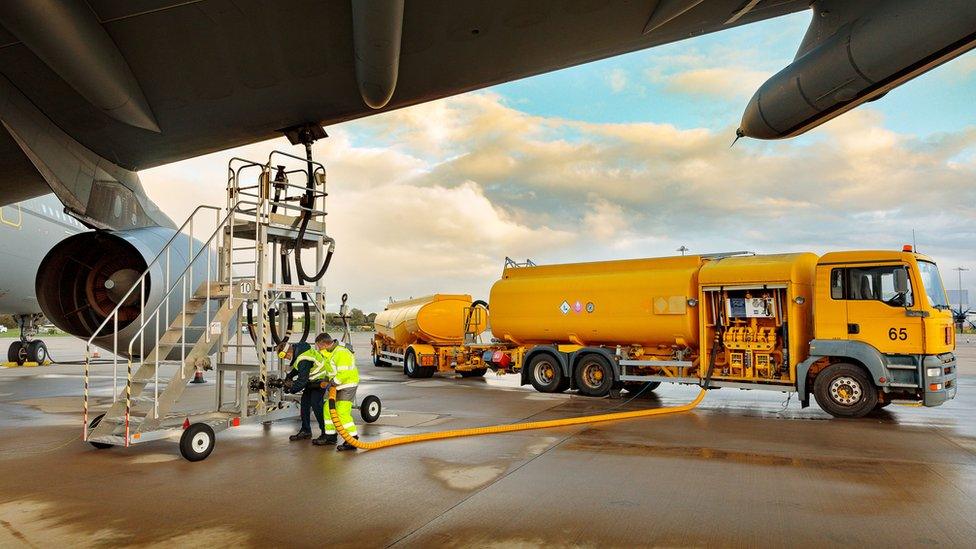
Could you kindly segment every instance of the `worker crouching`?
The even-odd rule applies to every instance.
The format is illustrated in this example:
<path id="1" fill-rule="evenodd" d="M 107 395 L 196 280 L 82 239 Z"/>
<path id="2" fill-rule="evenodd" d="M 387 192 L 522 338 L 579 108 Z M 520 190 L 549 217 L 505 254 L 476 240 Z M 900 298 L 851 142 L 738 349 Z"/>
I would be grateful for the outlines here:
<path id="1" fill-rule="evenodd" d="M 359 373 L 355 363 L 354 353 L 326 332 L 316 336 L 316 345 L 322 353 L 327 355 L 326 374 L 330 384 L 336 388 L 336 411 L 343 428 L 349 434 L 358 439 L 358 430 L 352 416 L 352 411 L 359 380 Z M 332 423 L 331 415 L 322 407 L 326 419 L 328 432 L 335 432 L 335 427 Z M 337 451 L 355 450 L 357 448 L 344 441 L 337 447 Z"/>
<path id="2" fill-rule="evenodd" d="M 329 430 L 326 426 L 323 405 L 326 392 L 322 387 L 322 383 L 326 378 L 325 362 L 329 359 L 315 347 L 303 342 L 293 344 L 283 343 L 278 347 L 278 354 L 280 358 L 291 361 L 292 368 L 286 376 L 285 389 L 292 394 L 302 393 L 300 404 L 301 427 L 297 433 L 289 437 L 290 441 L 306 440 L 312 437 L 310 417 L 314 411 L 321 433 L 319 439 L 335 443 L 337 439 L 335 430 Z"/>

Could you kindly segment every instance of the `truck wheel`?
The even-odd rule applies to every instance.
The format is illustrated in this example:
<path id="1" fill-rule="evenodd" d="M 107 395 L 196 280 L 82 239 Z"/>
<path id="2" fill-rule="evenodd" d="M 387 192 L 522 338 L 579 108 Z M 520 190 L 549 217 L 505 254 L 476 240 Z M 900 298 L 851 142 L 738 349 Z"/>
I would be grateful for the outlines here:
<path id="1" fill-rule="evenodd" d="M 213 450 L 215 442 L 215 434 L 212 428 L 208 425 L 204 423 L 197 423 L 191 425 L 182 433 L 180 441 L 180 452 L 183 457 L 189 461 L 193 462 L 200 461 L 207 458 Z"/>
<path id="2" fill-rule="evenodd" d="M 845 418 L 857 418 L 865 416 L 873 410 L 878 402 L 878 396 L 877 391 L 871 380 L 862 369 L 854 365 L 846 363 L 835 363 L 821 371 L 817 376 L 814 383 L 814 395 L 819 406 L 834 417 Z"/>
<path id="3" fill-rule="evenodd" d="M 486 368 L 478 368 L 480 369 L 475 369 L 467 371 L 458 371 L 458 372 L 462 378 L 473 378 L 482 377 L 486 374 L 487 370 Z"/>
<path id="4" fill-rule="evenodd" d="M 411 378 L 418 378 L 423 377 L 420 371 L 421 369 L 417 363 L 416 354 L 413 349 L 408 349 L 404 358 L 404 374 Z"/>
<path id="5" fill-rule="evenodd" d="M 372 353 L 372 359 L 374 367 L 381 367 L 385 365 L 380 357 L 378 349 L 374 345 Z"/>
<path id="6" fill-rule="evenodd" d="M 623 387 L 631 396 L 640 393 L 642 397 L 650 395 L 654 391 L 660 386 L 661 382 L 657 381 L 653 382 L 624 382 Z"/>
<path id="7" fill-rule="evenodd" d="M 568 387 L 568 379 L 563 376 L 561 368 L 556 358 L 547 353 L 541 353 L 532 358 L 528 366 L 528 371 L 531 384 L 538 392 L 549 393 L 553 393 L 565 391 Z"/>
<path id="8" fill-rule="evenodd" d="M 576 385 L 582 395 L 594 397 L 602 397 L 608 395 L 614 384 L 612 367 L 602 355 L 590 354 L 585 356 L 577 365 L 574 373 Z"/>

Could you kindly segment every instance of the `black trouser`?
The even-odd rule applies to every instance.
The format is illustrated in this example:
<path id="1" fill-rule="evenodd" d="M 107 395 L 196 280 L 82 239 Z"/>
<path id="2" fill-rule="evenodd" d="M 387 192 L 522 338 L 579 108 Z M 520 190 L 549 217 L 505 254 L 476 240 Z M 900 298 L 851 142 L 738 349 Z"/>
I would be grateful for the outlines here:
<path id="1" fill-rule="evenodd" d="M 324 411 L 324 403 L 325 391 L 316 384 L 315 386 L 309 385 L 303 391 L 300 403 L 301 426 L 301 430 L 307 432 L 311 432 L 310 417 L 310 410 L 314 411 L 321 433 L 325 434 Z"/>

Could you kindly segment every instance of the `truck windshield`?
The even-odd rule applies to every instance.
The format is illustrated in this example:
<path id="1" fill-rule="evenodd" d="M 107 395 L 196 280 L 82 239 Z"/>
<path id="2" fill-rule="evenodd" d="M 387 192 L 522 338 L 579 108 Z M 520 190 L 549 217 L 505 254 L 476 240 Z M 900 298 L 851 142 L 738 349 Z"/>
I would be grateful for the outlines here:
<path id="1" fill-rule="evenodd" d="M 919 260 L 918 264 L 921 277 L 925 292 L 932 307 L 937 308 L 948 308 L 948 304 L 946 300 L 946 295 L 939 271 L 937 267 L 934 263 Z"/>

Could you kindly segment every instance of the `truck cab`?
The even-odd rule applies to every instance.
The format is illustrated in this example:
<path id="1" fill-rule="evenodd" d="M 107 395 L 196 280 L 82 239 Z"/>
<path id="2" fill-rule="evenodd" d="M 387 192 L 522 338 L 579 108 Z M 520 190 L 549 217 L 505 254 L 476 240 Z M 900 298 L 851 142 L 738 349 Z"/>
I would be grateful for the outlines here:
<path id="1" fill-rule="evenodd" d="M 815 277 L 814 338 L 810 344 L 810 355 L 798 368 L 798 388 L 805 405 L 812 391 L 821 407 L 835 416 L 858 417 L 898 400 L 917 402 L 927 406 L 936 406 L 954 397 L 956 392 L 955 334 L 951 313 L 937 265 L 930 259 L 907 246 L 901 251 L 853 251 L 827 253 L 818 260 Z"/>

